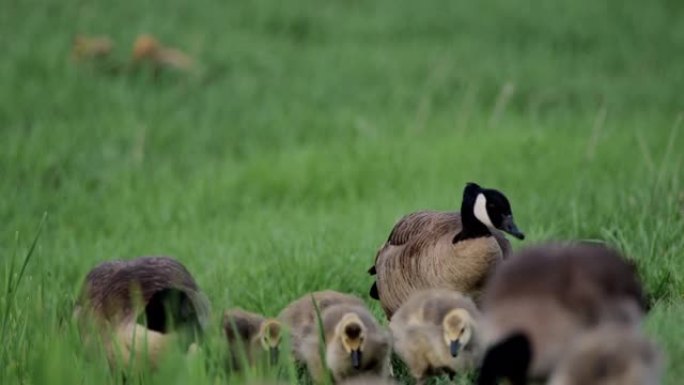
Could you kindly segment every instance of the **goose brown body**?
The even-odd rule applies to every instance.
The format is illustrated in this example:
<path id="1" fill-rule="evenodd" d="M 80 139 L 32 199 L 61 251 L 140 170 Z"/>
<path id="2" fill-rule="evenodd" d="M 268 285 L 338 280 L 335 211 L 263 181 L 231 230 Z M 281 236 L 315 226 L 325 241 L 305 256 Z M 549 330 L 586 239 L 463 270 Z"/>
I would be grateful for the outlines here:
<path id="1" fill-rule="evenodd" d="M 280 313 L 279 320 L 289 327 L 291 331 L 294 358 L 298 361 L 305 363 L 314 381 L 320 383 L 325 382 L 326 370 L 329 370 L 336 382 L 358 376 L 371 375 L 385 377 L 389 374 L 390 342 L 389 332 L 383 330 L 361 300 L 356 297 L 332 291 L 324 291 L 307 295 L 293 302 Z M 321 342 L 316 311 L 312 301 L 313 296 L 320 311 L 325 347 L 325 358 L 321 361 Z M 359 362 L 355 365 L 350 356 L 349 347 L 345 339 L 354 338 L 358 344 L 353 346 L 360 352 Z M 354 334 L 347 335 L 347 325 L 353 325 Z"/>
<path id="2" fill-rule="evenodd" d="M 110 362 L 114 367 L 120 352 L 123 359 L 133 353 L 132 349 L 145 350 L 154 365 L 159 352 L 163 350 L 170 340 L 176 340 L 174 332 L 184 327 L 192 329 L 193 333 L 200 332 L 204 328 L 209 316 L 209 307 L 208 302 L 186 268 L 180 262 L 168 257 L 143 257 L 128 261 L 110 261 L 104 262 L 92 269 L 87 275 L 74 313 L 89 341 L 88 332 L 93 326 L 105 346 Z M 146 317 L 146 326 L 135 323 L 143 313 Z M 175 308 L 164 308 L 172 300 L 177 301 Z M 144 343 L 135 342 L 142 338 Z"/>
<path id="3" fill-rule="evenodd" d="M 520 363 L 514 384 L 522 381 L 522 377 L 546 378 L 565 354 L 573 341 L 584 332 L 598 325 L 608 323 L 638 327 L 647 308 L 644 293 L 634 268 L 617 251 L 600 245 L 588 244 L 558 245 L 535 246 L 522 251 L 499 267 L 488 283 L 482 302 L 484 335 L 487 342 L 494 345 L 486 354 L 483 364 L 480 385 L 492 384 L 503 364 L 509 366 L 505 357 L 526 355 L 516 351 L 529 353 L 529 360 Z"/>
<path id="4" fill-rule="evenodd" d="M 470 296 L 477 298 L 489 273 L 496 265 L 507 257 L 511 249 L 510 243 L 499 230 L 491 229 L 490 235 L 453 242 L 454 238 L 463 230 L 460 213 L 454 212 L 422 211 L 406 215 L 394 227 L 387 241 L 377 253 L 374 268 L 377 275 L 376 282 L 378 295 L 383 309 L 389 318 L 411 294 L 417 291 L 430 288 L 445 288 L 461 292 Z"/>

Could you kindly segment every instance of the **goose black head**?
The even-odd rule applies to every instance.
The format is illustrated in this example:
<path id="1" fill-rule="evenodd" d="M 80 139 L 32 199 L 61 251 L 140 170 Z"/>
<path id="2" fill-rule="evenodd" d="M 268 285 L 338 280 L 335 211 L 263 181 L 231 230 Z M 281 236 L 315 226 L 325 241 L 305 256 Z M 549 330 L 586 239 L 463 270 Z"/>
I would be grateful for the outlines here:
<path id="1" fill-rule="evenodd" d="M 515 224 L 510 204 L 508 200 L 504 194 L 498 190 L 483 188 L 475 183 L 467 183 L 463 193 L 463 197 L 461 213 L 463 219 L 464 229 L 468 226 L 475 226 L 499 229 L 521 240 L 525 238 L 524 233 L 519 230 Z"/>

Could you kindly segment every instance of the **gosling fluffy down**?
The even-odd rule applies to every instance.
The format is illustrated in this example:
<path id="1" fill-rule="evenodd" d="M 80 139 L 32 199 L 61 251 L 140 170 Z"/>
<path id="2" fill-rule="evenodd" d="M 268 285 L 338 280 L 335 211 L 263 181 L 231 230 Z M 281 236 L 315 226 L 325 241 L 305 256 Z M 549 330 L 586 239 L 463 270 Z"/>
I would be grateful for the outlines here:
<path id="1" fill-rule="evenodd" d="M 375 376 L 356 376 L 344 381 L 339 385 L 399 385 L 399 383 L 390 379 L 385 377 Z"/>
<path id="2" fill-rule="evenodd" d="M 168 257 L 142 257 L 128 261 L 109 261 L 101 263 L 87 274 L 74 313 L 86 343 L 94 342 L 93 330 L 104 346 L 111 366 L 115 367 L 129 362 L 126 358 L 134 354 L 137 361 L 147 361 L 155 368 L 161 352 L 173 341 L 184 344 L 189 351 L 195 349 L 197 339 L 206 327 L 209 316 L 209 303 L 186 268 L 180 262 Z"/>
<path id="3" fill-rule="evenodd" d="M 407 365 L 412 375 L 419 383 L 423 383 L 429 376 L 445 374 L 453 375 L 460 371 L 476 368 L 479 363 L 483 348 L 479 338 L 478 325 L 480 314 L 472 300 L 457 292 L 444 289 L 433 289 L 414 293 L 399 309 L 392 318 L 390 326 L 394 340 L 394 349 Z"/>
<path id="4" fill-rule="evenodd" d="M 278 358 L 281 339 L 281 327 L 280 322 L 274 319 L 268 319 L 261 315 L 237 308 L 224 311 L 222 327 L 228 343 L 230 365 L 233 370 L 240 370 L 244 361 L 251 365 L 266 363 L 275 364 Z"/>
<path id="5" fill-rule="evenodd" d="M 379 299 L 388 319 L 407 299 L 414 292 L 431 288 L 448 288 L 465 294 L 477 299 L 487 277 L 495 266 L 506 258 L 511 249 L 510 243 L 499 229 L 523 240 L 524 235 L 515 224 L 509 202 L 504 194 L 496 190 L 483 188 L 473 183 L 468 183 L 463 192 L 461 212 L 443 212 L 423 211 L 405 215 L 393 228 L 386 242 L 377 253 L 374 265 L 368 272 L 376 278 L 370 292 L 371 297 Z"/>
<path id="6" fill-rule="evenodd" d="M 311 332 L 311 329 L 317 327 L 317 321 L 315 309 L 311 297 L 313 296 L 321 313 L 331 306 L 342 304 L 364 307 L 365 305 L 362 300 L 354 296 L 329 290 L 312 293 L 304 296 L 294 301 L 281 311 L 277 318 L 283 324 L 287 326 L 292 337 L 292 342 L 295 355 L 298 350 L 297 343 L 307 334 Z"/>
<path id="7" fill-rule="evenodd" d="M 328 369 L 332 375 L 333 379 L 337 382 L 360 375 L 375 375 L 386 378 L 389 374 L 390 346 L 390 334 L 382 329 L 360 299 L 353 296 L 331 291 L 325 291 L 307 295 L 295 301 L 282 311 L 278 319 L 290 328 L 295 359 L 306 364 L 310 374 L 317 383 L 323 383 Z M 325 363 L 321 359 L 318 320 L 312 300 L 317 302 L 320 313 L 325 344 Z"/>
<path id="8" fill-rule="evenodd" d="M 635 328 L 606 325 L 585 333 L 572 344 L 570 352 L 565 356 L 554 371 L 548 385 L 659 385 L 663 366 L 663 359 L 662 354 L 655 344 Z"/>
<path id="9" fill-rule="evenodd" d="M 633 265 L 627 262 L 620 253 L 603 245 L 585 243 L 567 244 L 557 244 L 527 248 L 501 265 L 488 283 L 483 301 L 483 329 L 485 340 L 490 347 L 485 355 L 479 379 L 479 385 L 492 385 L 501 377 L 507 378 L 514 384 L 523 384 L 528 376 L 541 379 L 547 378 L 573 341 L 583 332 L 605 322 L 635 327 L 639 325 L 647 308 L 644 292 Z"/>

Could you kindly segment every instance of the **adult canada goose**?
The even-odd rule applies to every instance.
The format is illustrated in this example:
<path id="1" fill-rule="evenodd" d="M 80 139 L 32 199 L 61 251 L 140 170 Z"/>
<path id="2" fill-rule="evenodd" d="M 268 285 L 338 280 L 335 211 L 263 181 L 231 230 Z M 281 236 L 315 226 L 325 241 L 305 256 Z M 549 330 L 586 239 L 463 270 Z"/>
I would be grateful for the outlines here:
<path id="1" fill-rule="evenodd" d="M 293 302 L 281 312 L 278 319 L 290 328 L 295 359 L 300 362 L 305 363 L 313 379 L 318 383 L 324 382 L 327 369 L 332 375 L 334 380 L 338 382 L 351 377 L 370 374 L 385 377 L 389 374 L 390 344 L 389 333 L 382 329 L 361 300 L 353 296 L 331 291 L 324 291 L 307 295 Z M 325 338 L 324 360 L 321 359 L 320 332 Z M 320 331 L 314 300 L 320 312 L 323 331 Z"/>
<path id="2" fill-rule="evenodd" d="M 394 350 L 407 365 L 413 377 L 422 385 L 429 376 L 445 374 L 453 375 L 460 371 L 474 368 L 478 365 L 483 350 L 477 330 L 480 314 L 472 300 L 456 292 L 443 289 L 431 289 L 413 294 L 391 318 L 390 326 L 394 339 Z"/>
<path id="3" fill-rule="evenodd" d="M 486 342 L 492 345 L 485 355 L 480 373 L 478 385 L 494 385 L 498 378 L 508 378 L 513 385 L 524 384 L 528 376 L 543 379 L 547 377 L 575 339 L 583 332 L 599 324 L 608 323 L 635 327 L 639 325 L 647 308 L 643 290 L 633 266 L 625 260 L 619 252 L 599 244 L 576 244 L 564 245 L 557 244 L 528 248 L 499 266 L 487 284 L 482 304 L 483 316 L 482 326 Z"/>
<path id="4" fill-rule="evenodd" d="M 376 277 L 369 296 L 379 299 L 388 319 L 414 291 L 430 288 L 448 288 L 476 298 L 492 268 L 509 254 L 511 247 L 509 242 L 498 229 L 506 232 L 520 239 L 524 239 L 524 235 L 515 224 L 509 202 L 503 193 L 496 190 L 483 188 L 474 183 L 468 183 L 463 192 L 461 212 L 445 212 L 421 211 L 406 215 L 394 226 L 386 242 L 377 253 L 374 265 L 368 272 Z"/>
<path id="5" fill-rule="evenodd" d="M 267 319 L 261 315 L 243 310 L 239 308 L 225 310 L 224 314 L 222 327 L 228 343 L 231 367 L 234 370 L 238 370 L 242 367 L 241 363 L 245 360 L 251 365 L 263 362 L 277 363 L 279 352 L 279 347 L 281 340 L 281 326 L 279 321 L 272 319 Z M 262 360 L 263 357 L 267 357 L 267 361 Z"/>
<path id="6" fill-rule="evenodd" d="M 617 327 L 612 325 L 597 328 L 584 334 L 573 343 L 568 354 L 560 361 L 551 378 L 548 385 L 656 385 L 660 384 L 662 366 L 662 354 L 655 344 L 634 328 Z"/>
<path id="7" fill-rule="evenodd" d="M 177 261 L 168 257 L 142 257 L 128 261 L 107 261 L 97 266 L 87 274 L 75 311 L 75 316 L 79 322 L 87 342 L 93 339 L 89 332 L 94 328 L 98 336 L 104 344 L 110 364 L 113 368 L 119 363 L 128 363 L 127 358 L 134 354 L 139 362 L 147 359 L 155 368 L 160 354 L 172 340 L 185 344 L 188 350 L 196 349 L 195 340 L 205 328 L 209 315 L 209 307 L 208 302 L 185 267 Z"/>

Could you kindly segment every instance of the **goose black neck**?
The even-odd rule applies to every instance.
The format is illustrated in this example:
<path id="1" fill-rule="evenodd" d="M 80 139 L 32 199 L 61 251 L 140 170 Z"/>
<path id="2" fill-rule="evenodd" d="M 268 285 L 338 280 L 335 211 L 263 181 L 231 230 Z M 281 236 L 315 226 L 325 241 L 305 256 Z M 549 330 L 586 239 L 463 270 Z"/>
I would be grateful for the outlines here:
<path id="1" fill-rule="evenodd" d="M 474 209 L 476 197 L 467 195 L 463 197 L 461 209 L 461 213 L 462 228 L 461 232 L 456 235 L 453 241 L 455 243 L 464 240 L 490 236 L 492 235 L 488 227 L 477 219 L 474 214 Z"/>

